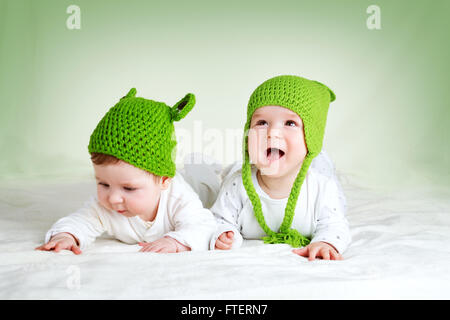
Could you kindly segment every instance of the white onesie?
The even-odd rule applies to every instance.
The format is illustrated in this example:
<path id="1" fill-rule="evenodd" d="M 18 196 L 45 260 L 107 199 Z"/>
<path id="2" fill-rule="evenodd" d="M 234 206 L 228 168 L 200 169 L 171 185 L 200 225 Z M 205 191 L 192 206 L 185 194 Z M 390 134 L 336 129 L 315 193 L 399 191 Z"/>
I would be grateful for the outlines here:
<path id="1" fill-rule="evenodd" d="M 326 152 L 322 151 L 312 162 L 302 185 L 291 228 L 295 229 L 305 236 L 310 238 L 312 242 L 323 241 L 332 244 L 341 254 L 345 251 L 351 240 L 348 222 L 345 216 L 346 208 L 346 201 L 340 185 L 335 175 L 334 167 Z M 241 164 L 237 162 L 233 167 L 229 168 L 228 173 L 224 180 L 217 198 L 211 209 L 218 222 L 218 228 L 211 240 L 210 249 L 214 249 L 215 243 L 219 235 L 227 231 L 234 231 L 233 249 L 241 246 L 244 239 L 259 239 L 266 235 L 258 223 L 254 214 L 252 203 L 248 197 L 242 181 Z M 278 232 L 283 219 L 288 198 L 282 199 L 272 199 L 265 193 L 259 185 L 256 176 L 257 169 L 252 166 L 252 180 L 261 201 L 263 215 L 267 225 L 271 230 Z"/>
<path id="2" fill-rule="evenodd" d="M 168 189 L 162 191 L 156 217 L 153 222 L 146 222 L 137 216 L 131 217 L 126 217 L 112 210 L 107 209 L 100 205 L 97 199 L 93 196 L 90 201 L 86 203 L 84 207 L 69 215 L 58 220 L 46 234 L 45 243 L 56 233 L 65 232 L 71 233 L 79 240 L 81 249 L 88 247 L 96 238 L 105 232 L 124 243 L 133 244 L 140 242 L 152 242 L 164 236 L 170 236 L 193 250 L 208 250 L 211 237 L 216 229 L 216 222 L 210 211 L 204 208 L 198 196 L 178 172 L 173 179 Z"/>

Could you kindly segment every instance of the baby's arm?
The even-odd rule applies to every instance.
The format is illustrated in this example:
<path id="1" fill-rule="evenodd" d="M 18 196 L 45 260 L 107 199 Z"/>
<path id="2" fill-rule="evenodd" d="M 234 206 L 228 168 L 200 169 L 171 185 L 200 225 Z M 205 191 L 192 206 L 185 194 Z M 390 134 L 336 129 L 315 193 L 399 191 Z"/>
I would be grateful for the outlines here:
<path id="1" fill-rule="evenodd" d="M 347 220 L 345 216 L 346 208 L 346 200 L 341 186 L 336 175 L 334 166 L 326 151 L 322 150 L 312 163 L 311 168 L 321 175 L 323 179 L 325 176 L 327 180 L 320 192 L 319 198 L 316 208 L 317 215 L 316 220 L 316 229 L 313 235 L 313 238 L 308 246 L 298 249 L 294 249 L 293 252 L 299 255 L 310 258 L 308 260 L 313 260 L 317 257 L 328 260 L 338 260 L 342 259 L 342 254 L 349 244 L 351 240 L 350 232 Z"/>
<path id="2" fill-rule="evenodd" d="M 45 236 L 45 245 L 38 247 L 41 250 L 48 248 L 59 243 L 58 249 L 69 249 L 60 247 L 63 242 L 67 248 L 69 242 L 74 243 L 80 250 L 85 248 L 90 244 L 95 241 L 95 238 L 101 235 L 106 230 L 100 219 L 100 212 L 102 209 L 96 200 L 93 198 L 77 211 L 67 216 L 60 219 L 54 224 L 52 226 Z M 60 251 L 53 247 L 55 252 L 59 252 Z M 73 238 L 69 239 L 69 234 Z M 63 239 L 61 235 L 65 235 Z"/>
<path id="3" fill-rule="evenodd" d="M 210 210 L 204 208 L 202 203 L 198 195 L 186 181 L 180 176 L 176 176 L 172 183 L 171 190 L 167 197 L 167 201 L 165 207 L 168 221 L 170 226 L 162 238 L 144 245 L 147 247 L 153 244 L 166 246 L 170 252 L 179 252 L 189 250 L 195 251 L 200 250 L 208 250 L 209 241 L 213 232 L 215 231 L 216 225 L 214 218 Z"/>
<path id="4" fill-rule="evenodd" d="M 243 241 L 243 238 L 239 231 L 238 217 L 243 206 L 239 196 L 239 183 L 240 175 L 237 173 L 225 181 L 214 204 L 211 209 L 216 219 L 218 226 L 211 240 L 210 249 L 228 250 L 232 248 L 237 248 L 241 246 Z"/>
<path id="5" fill-rule="evenodd" d="M 308 257 L 310 261 L 318 257 L 328 260 L 338 260 L 343 259 L 341 255 L 349 245 L 351 238 L 348 221 L 345 216 L 346 208 L 344 195 L 337 180 L 333 179 L 328 179 L 320 193 L 316 207 L 317 216 L 316 217 L 316 228 L 310 244 L 304 248 L 298 249 L 294 249 L 293 252 L 302 256 Z"/>

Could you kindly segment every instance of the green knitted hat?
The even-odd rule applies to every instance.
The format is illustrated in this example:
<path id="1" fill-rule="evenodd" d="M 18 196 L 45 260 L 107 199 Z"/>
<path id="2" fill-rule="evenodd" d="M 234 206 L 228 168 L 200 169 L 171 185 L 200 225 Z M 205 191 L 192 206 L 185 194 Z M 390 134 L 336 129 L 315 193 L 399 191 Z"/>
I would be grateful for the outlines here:
<path id="1" fill-rule="evenodd" d="M 267 235 L 263 239 L 265 243 L 287 243 L 294 247 L 305 246 L 311 241 L 291 227 L 300 190 L 312 159 L 321 152 L 329 103 L 335 100 L 335 94 L 324 84 L 297 76 L 285 75 L 272 78 L 261 84 L 251 95 L 247 109 L 247 119 L 243 144 L 244 160 L 242 171 L 243 184 L 252 203 L 256 219 Z M 306 143 L 308 151 L 291 190 L 285 210 L 285 216 L 278 232 L 272 231 L 265 222 L 259 197 L 255 190 L 252 180 L 251 167 L 249 158 L 247 137 L 252 116 L 256 109 L 270 105 L 286 107 L 299 115 L 303 122 Z"/>
<path id="2" fill-rule="evenodd" d="M 175 131 L 173 122 L 178 121 L 185 117 L 195 105 L 195 96 L 189 93 L 172 107 L 164 103 L 136 97 L 136 89 L 132 88 L 127 95 L 121 98 L 119 102 L 108 111 L 98 124 L 91 136 L 88 147 L 89 153 L 100 153 L 110 155 L 156 175 L 172 177 L 175 175 L 176 166 L 174 162 L 176 151 Z"/>

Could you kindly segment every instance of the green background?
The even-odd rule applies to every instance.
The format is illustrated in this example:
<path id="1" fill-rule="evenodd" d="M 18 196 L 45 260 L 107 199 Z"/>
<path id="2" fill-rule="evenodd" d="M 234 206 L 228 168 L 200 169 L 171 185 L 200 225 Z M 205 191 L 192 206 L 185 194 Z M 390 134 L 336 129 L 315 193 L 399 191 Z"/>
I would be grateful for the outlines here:
<path id="1" fill-rule="evenodd" d="M 449 187 L 449 88 L 450 60 L 449 21 L 450 1 L 363 0 L 291 1 L 126 1 L 0 0 L 0 179 L 5 183 L 21 180 L 34 181 L 60 180 L 92 176 L 87 147 L 89 136 L 104 113 L 134 86 L 139 95 L 173 105 L 188 92 L 196 93 L 198 103 L 187 117 L 175 125 L 179 132 L 192 132 L 201 125 L 202 133 L 209 130 L 210 136 L 190 142 L 180 137 L 179 150 L 212 153 L 222 146 L 220 158 L 226 163 L 240 156 L 240 133 L 244 126 L 246 104 L 251 93 L 262 81 L 279 74 L 296 74 L 326 83 L 338 96 L 330 107 L 324 145 L 342 175 L 363 185 L 385 188 Z M 67 6 L 77 4 L 81 10 L 81 30 L 69 30 L 66 26 Z M 368 30 L 366 8 L 373 3 L 381 8 L 381 30 Z M 215 134 L 224 134 L 227 129 L 238 133 L 233 154 L 227 147 L 212 142 Z"/>

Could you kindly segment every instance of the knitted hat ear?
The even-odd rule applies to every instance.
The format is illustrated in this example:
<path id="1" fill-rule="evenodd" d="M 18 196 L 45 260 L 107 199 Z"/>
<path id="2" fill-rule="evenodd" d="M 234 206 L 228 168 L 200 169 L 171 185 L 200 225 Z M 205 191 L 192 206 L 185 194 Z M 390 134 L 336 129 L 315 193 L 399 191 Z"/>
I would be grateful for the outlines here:
<path id="1" fill-rule="evenodd" d="M 330 95 L 330 102 L 331 102 L 335 101 L 336 97 L 335 93 L 332 90 L 322 83 L 318 81 L 313 80 L 314 82 L 319 84 L 328 90 Z"/>
<path id="2" fill-rule="evenodd" d="M 194 94 L 190 93 L 187 93 L 185 97 L 178 102 L 172 107 L 171 108 L 171 113 L 172 121 L 178 121 L 184 118 L 192 109 L 195 104 L 195 98 Z"/>
<path id="3" fill-rule="evenodd" d="M 132 88 L 126 95 L 107 112 L 97 125 L 90 138 L 88 148 L 89 153 L 100 153 L 113 156 L 134 166 L 158 176 L 174 177 L 176 170 L 175 158 L 176 154 L 176 138 L 174 134 L 175 129 L 172 121 L 182 119 L 192 108 L 195 102 L 194 96 L 190 93 L 186 96 L 173 107 L 169 106 L 165 103 L 136 96 L 136 89 Z"/>
<path id="4" fill-rule="evenodd" d="M 138 91 L 134 88 L 131 88 L 129 92 L 123 97 L 120 99 L 129 98 L 135 97 L 135 96 L 137 92 Z"/>

